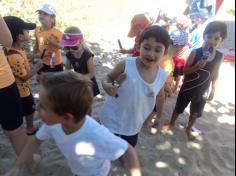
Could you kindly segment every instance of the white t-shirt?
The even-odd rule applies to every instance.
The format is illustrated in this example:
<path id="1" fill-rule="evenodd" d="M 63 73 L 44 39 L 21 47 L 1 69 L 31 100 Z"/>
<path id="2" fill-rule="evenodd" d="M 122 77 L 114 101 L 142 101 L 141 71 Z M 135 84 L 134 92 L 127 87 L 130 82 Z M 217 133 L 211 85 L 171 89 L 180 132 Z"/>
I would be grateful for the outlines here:
<path id="1" fill-rule="evenodd" d="M 78 176 L 107 176 L 109 172 L 110 168 L 110 160 L 115 160 L 119 158 L 127 151 L 128 147 L 128 143 L 125 141 L 114 135 L 107 129 L 103 126 L 99 124 L 89 116 L 87 116 L 83 125 L 78 131 L 68 135 L 64 133 L 61 124 L 51 125 L 53 126 L 43 125 L 37 133 L 36 136 L 39 140 L 45 140 L 50 138 L 54 139 L 57 145 L 67 160 L 73 174 L 75 174 Z"/>
<path id="2" fill-rule="evenodd" d="M 163 69 L 159 66 L 159 68 L 154 82 L 150 84 L 144 81 L 140 75 L 137 66 L 136 61 L 137 63 L 137 58 L 131 57 L 126 59 L 125 60 L 125 68 L 126 78 L 119 88 L 118 93 L 119 97 L 118 98 L 107 96 L 102 110 L 101 116 L 101 120 L 102 124 L 108 128 L 112 132 L 116 134 L 130 136 L 135 135 L 140 132 L 144 122 L 148 116 L 153 110 L 156 102 L 156 97 L 161 89 L 164 85 L 167 78 L 167 75 Z"/>

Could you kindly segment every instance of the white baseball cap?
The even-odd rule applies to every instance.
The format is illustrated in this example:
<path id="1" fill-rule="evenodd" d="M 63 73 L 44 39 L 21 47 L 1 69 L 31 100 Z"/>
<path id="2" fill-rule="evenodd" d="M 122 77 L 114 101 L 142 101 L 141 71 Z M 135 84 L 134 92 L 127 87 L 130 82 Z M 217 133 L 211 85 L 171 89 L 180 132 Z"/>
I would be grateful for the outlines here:
<path id="1" fill-rule="evenodd" d="M 42 4 L 38 10 L 37 11 L 37 12 L 40 11 L 44 12 L 50 15 L 56 15 L 56 11 L 54 7 L 50 4 Z"/>

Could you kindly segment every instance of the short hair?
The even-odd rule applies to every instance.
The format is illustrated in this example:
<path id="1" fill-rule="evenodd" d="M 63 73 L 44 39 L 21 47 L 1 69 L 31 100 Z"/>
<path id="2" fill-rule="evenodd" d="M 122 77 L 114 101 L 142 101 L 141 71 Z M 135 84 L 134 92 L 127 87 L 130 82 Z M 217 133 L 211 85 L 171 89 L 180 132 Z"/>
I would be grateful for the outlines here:
<path id="1" fill-rule="evenodd" d="M 223 40 L 227 37 L 227 27 L 226 23 L 219 21 L 214 21 L 212 22 L 211 22 L 207 25 L 203 34 L 204 37 L 206 35 L 212 33 L 220 32 L 220 34 Z"/>
<path id="2" fill-rule="evenodd" d="M 141 34 L 140 40 L 140 44 L 145 40 L 151 38 L 151 37 L 155 38 L 156 42 L 162 43 L 165 47 L 166 51 L 169 47 L 170 43 L 170 40 L 171 42 L 170 37 L 167 31 L 168 30 L 166 30 L 161 27 L 157 25 L 152 25 L 154 26 L 147 27 Z"/>
<path id="3" fill-rule="evenodd" d="M 48 99 L 51 105 L 51 109 L 58 115 L 64 115 L 67 113 L 71 113 L 75 118 L 75 122 L 77 123 L 84 119 L 84 118 L 90 111 L 93 100 L 92 84 L 90 80 L 86 77 L 78 73 L 71 71 L 63 71 L 65 72 L 51 73 L 43 73 L 40 82 L 46 90 Z"/>
<path id="4" fill-rule="evenodd" d="M 64 32 L 65 33 L 72 33 L 70 34 L 77 33 L 83 33 L 81 31 L 78 27 L 72 26 L 67 28 L 66 28 Z"/>

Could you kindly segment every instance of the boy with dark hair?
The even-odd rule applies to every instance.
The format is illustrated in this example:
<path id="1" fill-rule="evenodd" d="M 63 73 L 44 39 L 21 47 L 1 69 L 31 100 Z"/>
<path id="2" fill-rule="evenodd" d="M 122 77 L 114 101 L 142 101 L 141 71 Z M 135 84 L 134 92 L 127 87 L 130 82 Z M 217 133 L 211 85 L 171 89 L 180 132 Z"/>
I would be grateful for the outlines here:
<path id="1" fill-rule="evenodd" d="M 37 129 L 34 127 L 33 122 L 33 118 L 35 110 L 35 105 L 33 97 L 30 91 L 30 88 L 29 79 L 36 74 L 43 65 L 41 61 L 38 62 L 33 69 L 30 70 L 30 68 L 27 56 L 25 51 L 22 47 L 22 43 L 29 40 L 29 31 L 27 30 L 31 30 L 35 29 L 36 25 L 37 24 L 31 23 L 27 23 L 25 22 L 21 19 L 17 17 L 13 16 L 5 16 L 4 19 L 12 35 L 13 40 L 13 44 L 11 48 L 7 50 L 7 54 L 8 62 L 11 68 L 16 80 L 16 82 L 19 92 L 21 99 L 23 116 L 27 117 L 26 118 L 27 128 L 27 134 L 29 135 L 33 135 L 36 133 Z"/>
<path id="2" fill-rule="evenodd" d="M 86 77 L 71 71 L 67 71 L 50 74 L 41 75 L 41 84 L 39 94 L 39 101 L 38 110 L 45 124 L 40 128 L 35 137 L 30 140 L 16 162 L 14 168 L 7 174 L 11 175 L 14 172 L 16 176 L 24 164 L 32 160 L 32 154 L 45 139 L 53 138 L 61 151 L 67 160 L 73 174 L 80 176 L 107 176 L 110 169 L 110 161 L 115 160 L 121 157 L 128 170 L 127 172 L 129 176 L 140 176 L 141 174 L 137 157 L 135 150 L 128 143 L 109 132 L 109 130 L 97 123 L 97 122 L 87 115 L 92 104 L 93 96 L 91 85 L 92 85 L 91 81 Z"/>
<path id="3" fill-rule="evenodd" d="M 224 22 L 215 21 L 208 24 L 203 34 L 205 43 L 202 47 L 192 51 L 184 69 L 184 74 L 185 76 L 184 81 L 179 93 L 174 111 L 173 112 L 171 120 L 168 125 L 163 126 L 162 131 L 164 132 L 168 130 L 174 126 L 179 114 L 183 113 L 188 104 L 191 103 L 190 108 L 190 113 L 189 122 L 186 131 L 189 140 L 194 140 L 195 138 L 192 132 L 192 128 L 195 123 L 197 119 L 201 117 L 207 100 L 211 101 L 214 97 L 216 87 L 219 73 L 219 69 L 221 64 L 223 60 L 223 54 L 216 49 L 222 41 L 226 38 L 227 34 L 227 26 Z M 210 93 L 208 92 L 211 84 L 211 89 Z"/>
<path id="4" fill-rule="evenodd" d="M 150 26 L 143 31 L 140 38 L 140 56 L 127 58 L 121 62 L 106 76 L 102 82 L 102 86 L 108 95 L 104 104 L 101 116 L 101 122 L 113 133 L 129 142 L 132 146 L 136 146 L 138 140 L 138 136 L 145 121 L 152 112 L 155 106 L 161 110 L 163 110 L 165 96 L 164 87 L 167 77 L 166 72 L 159 66 L 161 59 L 167 54 L 170 41 L 169 33 L 164 29 L 158 26 Z M 159 115 L 159 118 L 161 115 L 161 111 Z"/>

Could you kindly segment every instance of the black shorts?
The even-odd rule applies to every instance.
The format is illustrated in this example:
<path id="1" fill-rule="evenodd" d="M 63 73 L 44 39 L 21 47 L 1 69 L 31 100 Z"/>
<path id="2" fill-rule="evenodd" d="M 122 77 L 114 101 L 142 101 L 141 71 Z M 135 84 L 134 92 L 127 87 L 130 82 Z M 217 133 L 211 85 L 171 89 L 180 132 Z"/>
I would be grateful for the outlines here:
<path id="1" fill-rule="evenodd" d="M 176 67 L 174 68 L 173 77 L 176 77 L 184 75 L 183 72 L 184 66 L 180 67 Z"/>
<path id="2" fill-rule="evenodd" d="M 27 116 L 32 114 L 34 113 L 36 109 L 34 108 L 36 108 L 35 105 L 34 99 L 31 93 L 28 97 L 25 97 L 21 98 L 22 106 L 23 116 Z"/>
<path id="3" fill-rule="evenodd" d="M 127 136 L 123 135 L 115 134 L 117 136 L 128 142 L 131 146 L 135 147 L 137 145 L 138 139 L 138 134 L 131 136 Z"/>
<path id="4" fill-rule="evenodd" d="M 23 123 L 23 119 L 21 102 L 18 90 L 16 83 L 15 83 L 10 86 L 6 88 L 0 89 L 0 124 L 4 130 L 11 131 L 12 131 L 20 127 Z"/>
<path id="5" fill-rule="evenodd" d="M 200 118 L 202 116 L 204 108 L 206 103 L 206 99 L 202 97 L 199 98 L 198 96 L 197 99 L 193 93 L 183 93 L 181 90 L 178 95 L 176 104 L 175 109 L 177 113 L 182 114 L 190 102 L 190 115 L 195 117 Z"/>
<path id="6" fill-rule="evenodd" d="M 38 74 L 41 74 L 43 72 L 62 72 L 63 70 L 63 65 L 62 64 L 56 65 L 52 68 L 48 65 L 44 64 L 44 65 L 38 72 Z"/>

